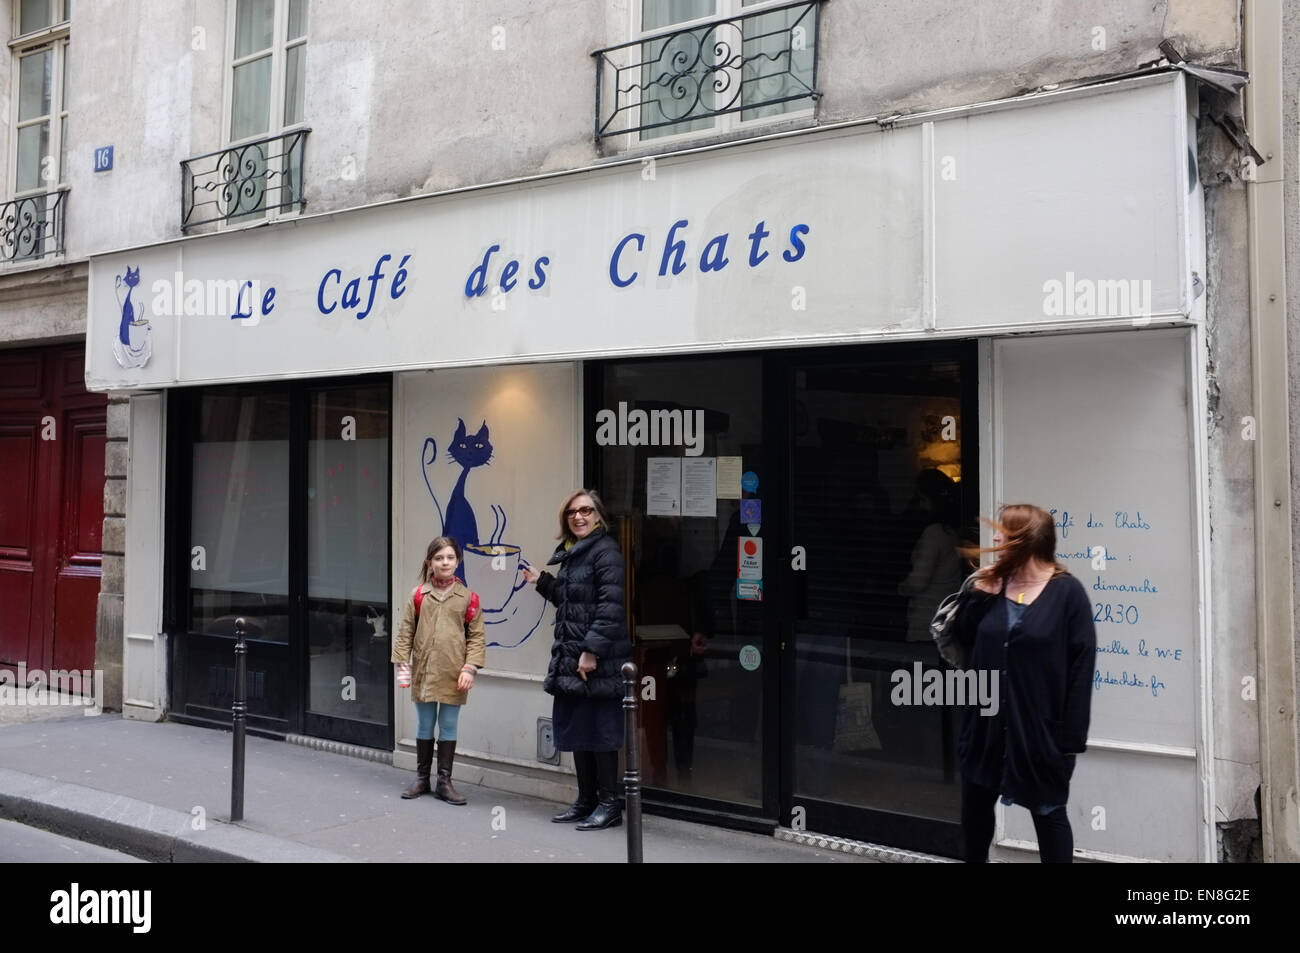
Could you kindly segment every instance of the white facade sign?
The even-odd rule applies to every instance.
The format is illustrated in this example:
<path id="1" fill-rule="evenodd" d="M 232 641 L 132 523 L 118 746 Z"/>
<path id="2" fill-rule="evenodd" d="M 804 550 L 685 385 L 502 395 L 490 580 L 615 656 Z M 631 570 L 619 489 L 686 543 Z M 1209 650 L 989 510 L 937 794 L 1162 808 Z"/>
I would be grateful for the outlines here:
<path id="1" fill-rule="evenodd" d="M 656 177 L 643 179 L 639 162 L 338 213 L 99 256 L 91 260 L 86 386 L 100 390 L 680 351 L 995 331 L 1013 328 L 1179 320 L 1189 313 L 1186 116 L 1182 77 L 1176 75 L 1052 96 L 1018 106 L 881 128 L 860 126 L 658 159 Z"/>

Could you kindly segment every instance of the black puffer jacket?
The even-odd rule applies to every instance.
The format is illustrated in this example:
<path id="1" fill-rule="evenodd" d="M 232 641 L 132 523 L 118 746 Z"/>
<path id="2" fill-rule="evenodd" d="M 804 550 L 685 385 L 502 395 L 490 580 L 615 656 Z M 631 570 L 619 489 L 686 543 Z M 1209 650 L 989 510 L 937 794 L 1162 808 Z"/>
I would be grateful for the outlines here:
<path id="1" fill-rule="evenodd" d="M 617 542 L 604 529 L 597 529 L 567 550 L 559 546 L 547 565 L 560 564 L 557 576 L 544 571 L 536 583 L 538 592 L 556 606 L 555 639 L 544 689 L 548 694 L 595 698 L 620 698 L 623 693 L 621 666 L 630 656 L 630 645 L 625 625 L 624 564 Z M 597 657 L 597 668 L 583 680 L 577 673 L 578 658 L 586 650 Z"/>

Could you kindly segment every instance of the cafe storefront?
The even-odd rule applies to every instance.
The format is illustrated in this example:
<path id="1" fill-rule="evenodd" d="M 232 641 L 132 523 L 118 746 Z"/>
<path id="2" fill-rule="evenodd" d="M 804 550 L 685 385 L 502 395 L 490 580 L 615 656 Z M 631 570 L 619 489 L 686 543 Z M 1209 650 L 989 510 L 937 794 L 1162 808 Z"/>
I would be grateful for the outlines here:
<path id="1" fill-rule="evenodd" d="M 466 581 L 482 596 L 489 663 L 460 722 L 462 754 L 563 779 L 570 767 L 548 749 L 550 609 L 522 579 L 521 560 L 544 564 L 554 545 L 556 506 L 575 485 L 597 487 L 609 506 L 627 563 L 628 620 L 642 674 L 644 776 L 653 809 L 737 827 L 805 829 L 950 856 L 958 852 L 957 716 L 918 689 L 940 664 L 924 629 L 935 603 L 961 579 L 953 552 L 1003 500 L 1028 499 L 1057 511 L 1061 554 L 1095 595 L 1100 653 L 1090 749 L 1077 770 L 1071 808 L 1078 845 L 1093 857 L 1186 860 L 1213 857 L 1205 727 L 1203 423 L 1203 215 L 1184 77 L 1174 73 L 901 120 L 890 128 L 856 124 L 659 157 L 649 178 L 640 160 L 301 219 L 291 227 L 222 233 L 92 258 L 87 385 L 133 394 L 125 639 L 127 716 L 228 724 L 234 617 L 250 621 L 250 726 L 272 736 L 301 734 L 393 750 L 397 765 L 413 765 L 414 710 L 387 663 L 391 636 L 429 540 L 445 528 L 464 542 Z M 115 287 L 133 273 L 146 311 L 122 337 Z M 1006 813 L 997 836 L 1005 854 L 1033 847 L 1029 819 Z M 232 289 L 229 307 L 185 309 L 215 284 Z M 1139 641 L 1170 653 L 1131 665 Z M 1106 828 L 1088 824 L 1098 805 L 1110 808 Z"/>

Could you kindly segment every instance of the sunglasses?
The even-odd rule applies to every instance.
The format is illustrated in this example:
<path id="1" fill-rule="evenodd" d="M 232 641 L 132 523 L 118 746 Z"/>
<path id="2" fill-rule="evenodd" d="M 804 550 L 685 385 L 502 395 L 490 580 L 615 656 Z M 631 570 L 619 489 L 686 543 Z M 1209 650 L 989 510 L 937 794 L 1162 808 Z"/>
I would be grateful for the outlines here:
<path id="1" fill-rule="evenodd" d="M 586 518 L 591 516 L 595 511 L 594 507 L 588 506 L 583 506 L 566 510 L 565 514 L 567 518 L 571 519 L 576 516 L 580 516 Z"/>

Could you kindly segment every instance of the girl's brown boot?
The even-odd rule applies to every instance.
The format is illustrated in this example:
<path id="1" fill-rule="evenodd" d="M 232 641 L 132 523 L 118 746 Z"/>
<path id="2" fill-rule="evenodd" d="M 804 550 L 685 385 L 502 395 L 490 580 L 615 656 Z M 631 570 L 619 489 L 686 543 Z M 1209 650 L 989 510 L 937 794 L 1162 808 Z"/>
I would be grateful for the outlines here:
<path id="1" fill-rule="evenodd" d="M 438 763 L 436 787 L 434 793 L 436 797 L 454 805 L 461 806 L 466 804 L 467 800 L 456 792 L 451 782 L 451 776 L 456 746 L 456 741 L 450 741 L 440 740 L 437 746 L 437 759 Z"/>
<path id="2" fill-rule="evenodd" d="M 417 751 L 417 779 L 400 795 L 404 799 L 411 799 L 430 792 L 430 772 L 433 756 L 435 743 L 433 739 L 417 739 L 416 743 Z"/>

